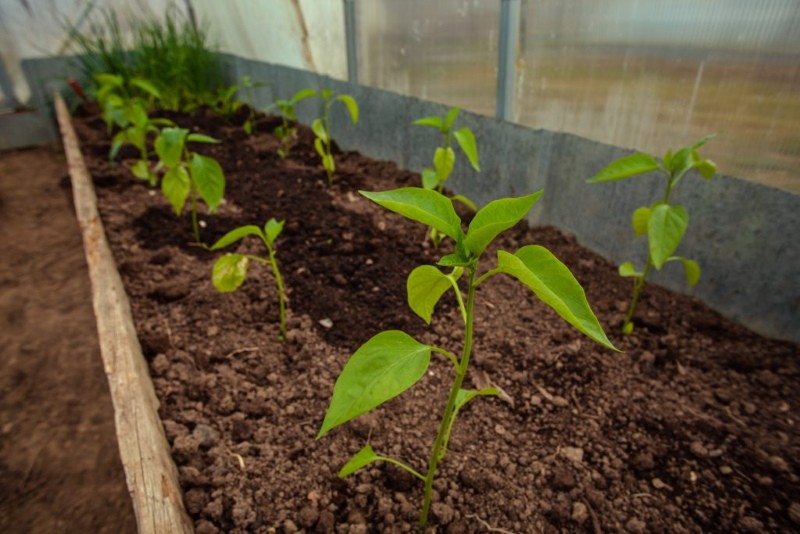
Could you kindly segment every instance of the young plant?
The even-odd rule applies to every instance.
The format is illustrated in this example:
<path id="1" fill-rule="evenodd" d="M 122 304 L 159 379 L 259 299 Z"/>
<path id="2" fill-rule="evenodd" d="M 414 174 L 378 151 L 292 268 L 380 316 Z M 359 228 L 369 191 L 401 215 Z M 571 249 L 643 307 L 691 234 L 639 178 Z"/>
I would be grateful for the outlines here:
<path id="1" fill-rule="evenodd" d="M 480 173 L 479 159 L 476 141 L 473 132 L 467 127 L 463 127 L 457 130 L 451 130 L 460 110 L 459 108 L 451 108 L 444 117 L 431 116 L 416 120 L 413 124 L 435 128 L 442 133 L 442 144 L 436 148 L 433 158 L 433 167 L 424 167 L 422 173 L 422 183 L 424 188 L 443 193 L 444 185 L 452 173 L 456 159 L 456 154 L 452 147 L 452 138 L 454 137 L 474 169 Z M 454 195 L 453 200 L 460 202 L 473 211 L 477 211 L 474 202 L 462 195 Z M 444 236 L 433 228 L 430 228 L 429 236 L 435 247 L 438 247 Z"/>
<path id="2" fill-rule="evenodd" d="M 292 145 L 297 136 L 297 129 L 296 127 L 297 119 L 295 107 L 299 102 L 305 99 L 316 95 L 316 91 L 312 89 L 302 89 L 289 99 L 277 99 L 268 107 L 266 111 L 277 108 L 280 114 L 282 124 L 274 129 L 273 133 L 281 142 L 282 147 L 277 152 L 280 158 L 286 158 L 289 154 Z"/>
<path id="3" fill-rule="evenodd" d="M 335 101 L 341 101 L 346 107 L 353 124 L 357 123 L 359 114 L 359 110 L 356 102 L 350 95 L 334 95 L 333 91 L 329 89 L 323 89 L 320 93 L 323 103 L 323 114 L 322 118 L 315 119 L 312 124 L 312 129 L 316 137 L 314 145 L 317 152 L 321 157 L 323 166 L 327 174 L 329 186 L 333 185 L 333 175 L 335 171 L 335 162 L 332 154 L 331 147 L 332 140 L 330 128 L 329 113 L 330 108 Z"/>
<path id="4" fill-rule="evenodd" d="M 216 210 L 224 195 L 225 180 L 221 165 L 213 158 L 190 151 L 187 146 L 187 142 L 218 143 L 219 141 L 203 134 L 190 133 L 188 129 L 169 127 L 163 129 L 155 141 L 155 149 L 159 159 L 159 165 L 167 169 L 162 179 L 162 191 L 179 217 L 182 213 L 187 197 L 189 198 L 195 242 L 200 242 L 199 227 L 197 215 L 197 204 L 198 196 L 207 204 L 210 214 Z"/>
<path id="5" fill-rule="evenodd" d="M 140 158 L 133 165 L 131 170 L 135 177 L 148 181 L 151 186 L 157 185 L 158 176 L 150 166 L 148 146 L 148 138 L 153 132 L 157 135 L 160 131 L 160 127 L 174 126 L 173 122 L 167 119 L 153 118 L 149 117 L 143 103 L 137 101 L 125 107 L 125 116 L 128 126 L 114 136 L 109 154 L 111 160 L 115 159 L 121 148 L 124 144 L 131 144 L 140 151 Z"/>
<path id="6" fill-rule="evenodd" d="M 410 219 L 432 227 L 455 241 L 455 252 L 441 258 L 437 266 L 425 265 L 416 267 L 407 278 L 408 306 L 429 325 L 436 305 L 450 289 L 454 292 L 464 325 L 464 340 L 460 357 L 446 349 L 421 343 L 402 331 L 392 330 L 381 332 L 366 342 L 352 355 L 335 383 L 331 401 L 318 435 L 318 440 L 334 428 L 373 409 L 410 388 L 425 375 L 433 353 L 443 355 L 453 366 L 454 377 L 426 469 L 421 472 L 398 460 L 379 454 L 368 444 L 347 462 L 338 474 L 344 477 L 375 461 L 385 461 L 405 470 L 423 482 L 424 493 L 419 525 L 425 527 L 430 509 L 433 483 L 438 464 L 445 455 L 455 419 L 459 411 L 474 397 L 500 394 L 495 387 L 474 390 L 462 388 L 472 354 L 475 296 L 477 288 L 492 276 L 503 273 L 517 279 L 576 329 L 608 348 L 615 350 L 589 306 L 582 288 L 566 266 L 544 247 L 533 245 L 523 247 L 513 254 L 502 250 L 498 251 L 496 267 L 483 271 L 478 267 L 481 256 L 497 235 L 513 226 L 525 216 L 541 195 L 541 191 L 524 197 L 495 200 L 478 211 L 465 233 L 451 200 L 438 192 L 422 188 L 404 188 L 379 193 L 361 192 L 363 196 L 386 208 Z M 457 282 L 466 275 L 466 297 Z"/>
<path id="7" fill-rule="evenodd" d="M 254 88 L 265 85 L 265 84 L 257 82 L 253 82 L 249 76 L 244 75 L 239 84 L 234 84 L 229 87 L 220 89 L 212 107 L 215 112 L 228 120 L 234 116 L 241 108 L 246 103 L 236 97 L 237 93 L 245 90 L 249 92 L 251 97 Z M 242 125 L 243 130 L 247 135 L 251 135 L 255 126 L 256 112 L 252 106 L 248 106 L 248 115 L 245 121 Z"/>
<path id="8" fill-rule="evenodd" d="M 212 272 L 212 281 L 217 290 L 221 292 L 232 292 L 239 288 L 245 280 L 250 260 L 270 265 L 274 276 L 278 292 L 279 303 L 280 338 L 283 342 L 286 338 L 286 300 L 283 282 L 276 257 L 275 242 L 282 230 L 285 221 L 277 221 L 272 217 L 265 224 L 263 229 L 253 225 L 242 226 L 229 232 L 217 241 L 210 249 L 217 250 L 224 248 L 250 235 L 259 237 L 266 247 L 268 254 L 266 259 L 258 256 L 234 253 L 227 253 L 215 262 Z"/>
<path id="9" fill-rule="evenodd" d="M 693 260 L 684 257 L 673 255 L 680 244 L 688 225 L 688 214 L 682 206 L 669 203 L 672 192 L 689 170 L 695 169 L 706 179 L 711 179 L 716 172 L 716 165 L 711 161 L 700 157 L 697 150 L 715 136 L 710 134 L 692 145 L 682 148 L 674 153 L 667 151 L 660 164 L 653 156 L 646 154 L 633 154 L 622 158 L 610 164 L 589 180 L 588 183 L 615 181 L 655 171 L 661 172 L 666 181 L 665 186 L 666 190 L 663 199 L 635 210 L 632 217 L 632 226 L 636 236 L 647 235 L 648 245 L 648 256 L 642 271 L 637 270 L 631 262 L 625 262 L 619 266 L 619 275 L 634 278 L 633 295 L 621 330 L 626 334 L 632 334 L 634 326 L 632 320 L 637 303 L 650 273 L 653 268 L 659 270 L 668 262 L 677 261 L 683 263 L 686 279 L 691 286 L 698 282 L 701 272 L 700 266 Z"/>
<path id="10" fill-rule="evenodd" d="M 155 102 L 161 98 L 160 92 L 151 82 L 143 78 L 125 78 L 124 76 L 106 73 L 99 73 L 94 76 L 96 86 L 96 98 L 102 110 L 102 117 L 109 133 L 116 127 L 125 129 L 131 122 L 130 118 L 136 114 L 136 108 L 142 108 L 146 111 L 153 108 Z"/>

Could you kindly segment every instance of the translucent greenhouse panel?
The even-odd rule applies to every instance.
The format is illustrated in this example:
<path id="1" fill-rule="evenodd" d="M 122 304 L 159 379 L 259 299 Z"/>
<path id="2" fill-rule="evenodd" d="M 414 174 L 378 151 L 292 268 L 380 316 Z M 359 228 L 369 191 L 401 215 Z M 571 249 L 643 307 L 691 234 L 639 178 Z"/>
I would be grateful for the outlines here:
<path id="1" fill-rule="evenodd" d="M 495 115 L 495 105 L 500 1 L 458 0 L 359 0 L 357 5 L 359 80 L 363 84 L 467 109 L 487 115 Z"/>
<path id="2" fill-rule="evenodd" d="M 73 27 L 82 32 L 88 32 L 92 28 L 104 28 L 107 24 L 107 13 L 116 13 L 122 32 L 127 35 L 128 28 L 127 19 L 128 15 L 159 17 L 171 9 L 182 16 L 185 14 L 185 2 L 172 0 L 38 0 L 32 1 L 16 0 L 0 0 L 0 59 L 10 80 L 16 100 L 25 105 L 30 97 L 30 91 L 19 63 L 25 59 L 58 56 L 75 53 L 76 49 L 69 37 L 69 28 Z"/>
<path id="3" fill-rule="evenodd" d="M 710 0 L 703 2 L 688 0 L 661 1 L 657 0 L 570 0 L 531 0 L 523 4 L 521 78 L 516 105 L 519 122 L 529 126 L 573 133 L 607 143 L 662 155 L 667 148 L 684 146 L 708 133 L 717 132 L 719 136 L 705 147 L 703 154 L 717 162 L 720 172 L 800 192 L 800 0 Z"/>
<path id="4" fill-rule="evenodd" d="M 221 50 L 241 57 L 303 69 L 341 79 L 347 79 L 347 71 L 343 0 L 239 0 L 235 2 L 215 0 L 191 0 L 197 19 L 207 23 L 213 41 L 220 45 Z"/>

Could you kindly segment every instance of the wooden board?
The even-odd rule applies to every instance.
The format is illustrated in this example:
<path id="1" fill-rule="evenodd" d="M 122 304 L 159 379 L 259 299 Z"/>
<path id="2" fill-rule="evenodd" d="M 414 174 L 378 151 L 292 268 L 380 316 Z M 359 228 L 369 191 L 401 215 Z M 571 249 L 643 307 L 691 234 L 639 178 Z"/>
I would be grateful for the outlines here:
<path id="1" fill-rule="evenodd" d="M 103 226 L 98 213 L 92 180 L 85 165 L 67 107 L 60 95 L 55 95 L 55 106 L 71 177 L 75 208 L 82 234 L 91 282 L 94 311 L 96 318 L 102 357 L 114 407 L 116 430 L 121 458 L 129 491 L 132 497 L 139 534 L 193 533 L 193 527 L 184 507 L 177 473 L 158 413 L 159 404 L 134 327 L 128 299 L 105 236 Z"/>

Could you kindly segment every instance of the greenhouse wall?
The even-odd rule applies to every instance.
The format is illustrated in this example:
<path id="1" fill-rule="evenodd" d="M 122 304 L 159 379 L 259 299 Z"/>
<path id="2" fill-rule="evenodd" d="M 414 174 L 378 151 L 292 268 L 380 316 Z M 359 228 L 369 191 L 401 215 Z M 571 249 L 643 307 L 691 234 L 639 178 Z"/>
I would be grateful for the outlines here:
<path id="1" fill-rule="evenodd" d="M 691 213 L 691 225 L 681 246 L 681 253 L 699 262 L 704 270 L 700 283 L 694 288 L 687 287 L 682 269 L 669 266 L 652 276 L 653 281 L 676 291 L 697 296 L 728 317 L 738 320 L 763 334 L 800 341 L 800 296 L 797 283 L 800 252 L 794 232 L 786 229 L 800 228 L 800 196 L 721 174 L 708 181 L 696 175 L 687 177 L 685 186 L 677 190 L 673 198 Z M 465 111 L 458 119 L 475 132 L 480 148 L 482 172 L 478 173 L 460 161 L 449 184 L 452 189 L 482 204 L 499 197 L 522 195 L 544 188 L 545 197 L 533 210 L 529 222 L 556 226 L 575 235 L 580 242 L 617 263 L 632 260 L 644 263 L 646 248 L 642 240 L 635 240 L 630 225 L 630 213 L 664 194 L 660 178 L 589 185 L 584 182 L 612 160 L 632 153 L 628 150 L 565 133 L 531 129 Z M 353 125 L 342 110 L 332 109 L 332 127 L 336 141 L 344 150 L 357 150 L 373 158 L 393 160 L 400 166 L 417 172 L 428 164 L 437 139 L 434 130 L 411 126 L 415 118 L 446 113 L 447 106 L 386 91 L 353 84 L 301 70 L 229 56 L 230 74 L 234 80 L 245 74 L 271 82 L 257 94 L 255 104 L 262 107 L 276 98 L 285 98 L 304 88 L 327 88 L 354 96 L 363 110 L 358 125 Z M 301 121 L 308 123 L 320 115 L 320 108 L 310 103 L 298 111 Z"/>

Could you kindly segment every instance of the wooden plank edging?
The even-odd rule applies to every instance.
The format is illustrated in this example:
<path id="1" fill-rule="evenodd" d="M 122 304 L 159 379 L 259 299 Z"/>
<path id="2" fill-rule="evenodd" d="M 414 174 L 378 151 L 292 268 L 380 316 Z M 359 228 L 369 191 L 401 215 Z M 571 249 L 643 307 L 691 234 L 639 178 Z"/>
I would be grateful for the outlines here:
<path id="1" fill-rule="evenodd" d="M 109 384 L 114 409 L 117 438 L 128 489 L 132 498 L 139 534 L 194 533 L 193 525 L 185 510 L 177 472 L 158 412 L 159 404 L 133 324 L 129 302 L 107 241 L 97 208 L 93 184 L 82 156 L 69 112 L 61 96 L 55 94 L 55 106 L 71 178 L 75 208 L 82 234 L 91 283 L 93 304 L 104 368 Z"/>

